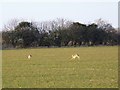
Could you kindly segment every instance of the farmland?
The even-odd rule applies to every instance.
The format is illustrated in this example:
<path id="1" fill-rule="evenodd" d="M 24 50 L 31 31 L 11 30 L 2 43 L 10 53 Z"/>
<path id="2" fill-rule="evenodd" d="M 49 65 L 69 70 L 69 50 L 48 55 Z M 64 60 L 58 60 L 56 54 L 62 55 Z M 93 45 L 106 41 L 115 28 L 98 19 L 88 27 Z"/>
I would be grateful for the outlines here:
<path id="1" fill-rule="evenodd" d="M 103 46 L 99 47 L 85 47 L 65 48 L 45 48 L 27 49 L 7 50 L 3 50 L 2 55 L 2 83 L 2 87 L 5 88 L 117 88 L 118 86 L 118 47 L 116 46 L 107 46 L 101 47 Z M 76 53 L 80 55 L 80 59 L 71 60 L 71 55 Z M 30 53 L 33 57 L 29 60 L 27 59 L 27 55 L 29 55 Z"/>

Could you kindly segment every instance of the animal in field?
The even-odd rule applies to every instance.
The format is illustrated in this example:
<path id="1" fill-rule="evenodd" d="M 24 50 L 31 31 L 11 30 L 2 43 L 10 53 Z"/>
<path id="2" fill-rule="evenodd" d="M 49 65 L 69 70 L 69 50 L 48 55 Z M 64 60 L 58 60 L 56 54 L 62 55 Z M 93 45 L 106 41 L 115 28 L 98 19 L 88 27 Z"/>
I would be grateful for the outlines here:
<path id="1" fill-rule="evenodd" d="M 77 59 L 75 58 L 79 59 L 81 57 L 77 54 L 72 55 L 72 58 L 70 59 Z"/>
<path id="2" fill-rule="evenodd" d="M 30 59 L 32 58 L 32 55 L 28 55 L 27 58 Z"/>

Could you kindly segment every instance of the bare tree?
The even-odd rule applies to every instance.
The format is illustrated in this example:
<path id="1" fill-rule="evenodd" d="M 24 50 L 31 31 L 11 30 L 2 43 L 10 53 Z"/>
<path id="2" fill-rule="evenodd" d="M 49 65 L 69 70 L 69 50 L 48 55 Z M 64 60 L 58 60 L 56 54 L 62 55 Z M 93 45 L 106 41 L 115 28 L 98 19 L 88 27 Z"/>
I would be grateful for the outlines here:
<path id="1" fill-rule="evenodd" d="M 6 25 L 5 24 L 2 30 L 5 31 L 9 31 L 14 30 L 17 25 L 19 24 L 19 20 L 15 19 L 10 20 Z"/>
<path id="2" fill-rule="evenodd" d="M 95 20 L 95 23 L 99 26 L 97 27 L 105 30 L 108 30 L 113 29 L 112 25 L 106 21 L 101 19 L 102 18 Z"/>

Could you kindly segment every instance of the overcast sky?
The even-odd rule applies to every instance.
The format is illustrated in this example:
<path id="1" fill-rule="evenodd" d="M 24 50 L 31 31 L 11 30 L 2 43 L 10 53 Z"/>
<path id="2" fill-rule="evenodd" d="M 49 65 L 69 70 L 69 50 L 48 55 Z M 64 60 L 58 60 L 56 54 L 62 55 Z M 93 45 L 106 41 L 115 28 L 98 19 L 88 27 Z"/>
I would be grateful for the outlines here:
<path id="1" fill-rule="evenodd" d="M 28 2 L 24 2 L 24 0 L 20 1 L 22 2 L 10 1 L 4 0 L 0 5 L 0 17 L 2 21 L 0 23 L 0 29 L 1 29 L 3 25 L 8 24 L 6 23 L 13 19 L 19 19 L 31 21 L 36 21 L 38 22 L 52 20 L 58 18 L 62 18 L 74 21 L 76 21 L 87 24 L 90 23 L 91 23 L 100 18 L 107 21 L 112 24 L 113 27 L 118 27 L 118 2 L 114 0 L 109 1 L 107 0 L 100 0 L 103 2 L 97 2 L 93 0 L 88 2 L 86 0 L 76 1 L 65 1 L 57 2 L 53 0 L 51 2 L 46 0 L 41 2 L 37 2 L 33 0 Z"/>

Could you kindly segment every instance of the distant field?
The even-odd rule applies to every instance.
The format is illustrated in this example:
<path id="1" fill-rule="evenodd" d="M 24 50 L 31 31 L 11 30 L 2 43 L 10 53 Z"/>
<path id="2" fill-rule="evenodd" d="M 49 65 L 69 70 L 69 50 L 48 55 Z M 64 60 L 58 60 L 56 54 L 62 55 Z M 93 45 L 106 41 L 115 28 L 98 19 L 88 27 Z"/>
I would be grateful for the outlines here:
<path id="1" fill-rule="evenodd" d="M 106 47 L 91 47 L 61 48 L 50 48 L 30 49 L 9 50 L 3 50 L 3 64 L 2 68 L 3 72 L 2 71 L 3 77 L 2 76 L 3 81 L 2 84 L 3 88 L 53 88 L 117 88 L 118 86 L 118 48 L 117 46 L 111 47 L 112 46 Z M 79 60 L 71 60 L 71 55 L 75 53 L 77 53 L 81 56 Z M 28 60 L 27 57 L 28 54 L 32 54 L 33 56 L 31 60 Z"/>

